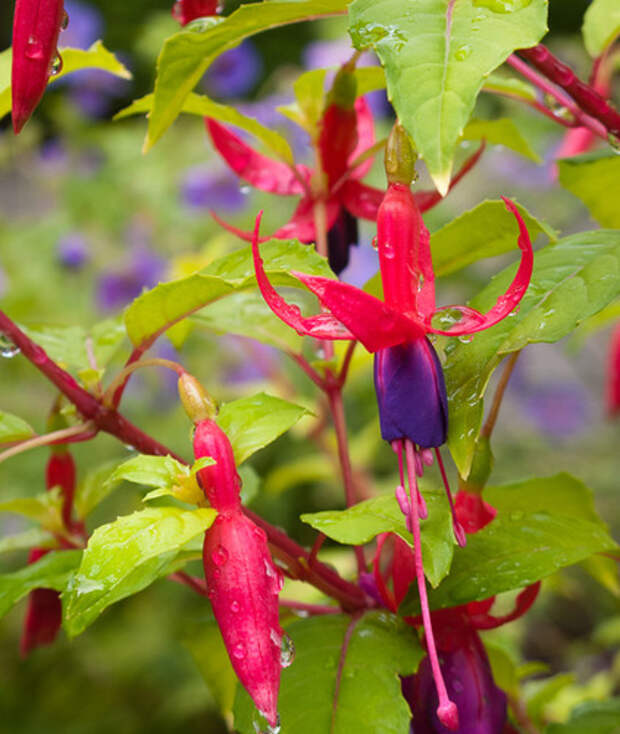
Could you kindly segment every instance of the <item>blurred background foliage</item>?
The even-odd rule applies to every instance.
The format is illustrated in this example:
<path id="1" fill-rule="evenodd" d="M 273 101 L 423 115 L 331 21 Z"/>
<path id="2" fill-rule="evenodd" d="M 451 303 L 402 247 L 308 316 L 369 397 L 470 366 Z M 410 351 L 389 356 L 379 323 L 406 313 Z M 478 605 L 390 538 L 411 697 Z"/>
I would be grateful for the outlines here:
<path id="1" fill-rule="evenodd" d="M 201 120 L 183 116 L 147 156 L 140 154 L 145 125 L 143 117 L 111 122 L 111 115 L 152 88 L 155 59 L 165 37 L 177 29 L 168 0 L 67 2 L 72 45 L 86 45 L 99 37 L 133 70 L 133 83 L 83 71 L 52 87 L 19 139 L 13 136 L 5 119 L 0 130 L 0 303 L 25 326 L 89 326 L 105 319 L 118 319 L 124 306 L 146 286 L 186 273 L 239 246 L 234 237 L 221 234 L 207 212 L 212 208 L 244 228 L 264 205 L 266 232 L 285 222 L 294 204 L 246 190 L 209 149 Z M 222 732 L 226 729 L 191 654 L 210 615 L 207 603 L 184 588 L 164 581 L 114 607 L 72 643 L 65 638 L 21 661 L 18 646 L 25 601 L 0 621 L 0 732 L 80 734 L 189 731 Z M 609 327 L 591 336 L 527 348 L 519 359 L 494 436 L 495 467 L 491 484 L 562 471 L 573 473 L 594 490 L 597 507 L 618 538 L 620 518 L 616 501 L 618 426 L 606 418 L 604 396 Z M 485 637 L 514 659 L 542 662 L 532 673 L 574 673 L 541 691 L 534 674 L 528 695 L 544 721 L 565 721 L 576 703 L 617 695 L 620 678 L 620 617 L 615 570 L 604 563 L 565 570 L 544 583 L 542 597 L 527 617 Z M 211 71 L 201 85 L 215 98 L 243 102 L 243 110 L 289 135 L 300 161 L 310 156 L 306 139 L 272 108 L 292 99 L 292 81 L 303 68 L 333 65 L 347 57 L 348 45 L 342 19 L 284 28 L 256 38 Z M 486 197 L 513 196 L 563 235 L 596 226 L 580 201 L 554 184 L 553 157 L 564 131 L 516 104 L 481 95 L 478 105 L 479 116 L 511 115 L 544 162 L 539 166 L 496 146 L 487 152 L 473 174 L 426 218 L 432 231 Z M 315 424 L 309 419 L 250 461 L 262 480 L 253 507 L 306 544 L 313 536 L 297 519 L 300 513 L 341 506 L 332 435 L 323 444 L 307 440 Z M 165 339 L 154 352 L 180 361 L 223 401 L 264 389 L 320 410 L 311 384 L 271 348 L 241 338 L 220 336 L 197 326 L 179 354 Z M 394 479 L 390 450 L 380 442 L 369 356 L 357 352 L 346 394 L 353 457 L 362 486 L 393 487 Z M 190 455 L 187 422 L 176 404 L 174 380 L 159 371 L 144 371 L 134 377 L 122 408 L 131 419 L 184 456 Z M 1 361 L 0 408 L 20 415 L 42 432 L 55 391 L 20 357 Z M 585 76 L 588 62 L 578 34 L 587 0 L 551 0 L 549 45 Z M 0 465 L 0 481 L 5 499 L 43 492 L 46 450 L 37 450 Z M 461 302 L 478 290 L 505 260 L 496 258 L 476 265 L 438 285 L 440 303 Z M 104 435 L 74 449 L 80 478 L 109 459 L 121 460 L 128 450 Z M 376 269 L 371 227 L 366 225 L 345 277 L 360 284 Z M 139 507 L 141 493 L 125 484 L 90 519 L 92 527 Z M 0 7 L 1 47 L 10 45 L 12 2 Z M 1 570 L 22 567 L 27 555 L 20 551 L 1 557 Z M 384 100 L 377 98 L 378 128 L 389 129 L 390 111 Z M 1 534 L 23 528 L 19 520 L 8 514 L 0 517 Z M 121 343 L 111 365 L 121 366 L 130 348 L 127 341 Z M 370 182 L 383 186 L 380 162 L 371 172 Z M 332 549 L 334 562 L 342 562 L 337 548 Z"/>

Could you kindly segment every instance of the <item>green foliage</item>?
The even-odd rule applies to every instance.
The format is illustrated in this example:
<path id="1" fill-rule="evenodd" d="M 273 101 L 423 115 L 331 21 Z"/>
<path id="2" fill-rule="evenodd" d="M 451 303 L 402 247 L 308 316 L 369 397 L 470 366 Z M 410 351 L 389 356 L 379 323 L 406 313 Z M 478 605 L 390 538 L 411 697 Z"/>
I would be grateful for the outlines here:
<path id="1" fill-rule="evenodd" d="M 56 546 L 56 540 L 53 534 L 37 527 L 34 527 L 19 533 L 4 536 L 0 540 L 0 553 L 4 553 L 36 547 L 39 548 L 50 548 Z"/>
<path id="2" fill-rule="evenodd" d="M 490 375 L 504 356 L 534 342 L 554 342 L 569 334 L 576 326 L 617 298 L 620 293 L 620 232 L 611 230 L 596 230 L 570 236 L 536 253 L 532 278 L 527 292 L 521 302 L 519 310 L 494 327 L 475 336 L 471 343 L 466 344 L 453 340 L 447 348 L 448 355 L 445 371 L 450 413 L 449 448 L 461 475 L 465 479 L 470 470 L 483 412 L 483 399 Z M 506 289 L 515 272 L 514 265 L 493 278 L 491 282 L 469 305 L 486 312 Z"/>
<path id="3" fill-rule="evenodd" d="M 219 54 L 236 46 L 245 38 L 268 29 L 305 20 L 311 17 L 326 16 L 343 13 L 346 7 L 346 0 L 273 0 L 267 4 L 262 3 L 243 5 L 225 19 L 210 19 L 202 23 L 192 23 L 180 32 L 167 39 L 158 60 L 153 105 L 145 145 L 146 151 L 153 146 L 182 110 L 184 101 L 212 62 Z"/>
<path id="4" fill-rule="evenodd" d="M 584 16 L 584 20 L 582 29 L 585 46 L 589 54 L 594 58 L 598 57 L 605 52 L 620 33 L 620 8 L 615 0 L 593 0 L 588 7 Z"/>
<path id="5" fill-rule="evenodd" d="M 19 417 L 11 414 L 4 411 L 0 411 L 0 444 L 4 443 L 8 443 L 25 440 L 34 436 L 35 432 L 29 424 Z"/>
<path id="6" fill-rule="evenodd" d="M 485 140 L 490 144 L 503 146 L 535 162 L 540 163 L 542 159 L 532 148 L 515 123 L 509 117 L 490 120 L 472 119 L 465 127 L 461 136 L 467 140 Z"/>
<path id="7" fill-rule="evenodd" d="M 5 512 L 19 514 L 49 529 L 56 530 L 62 527 L 61 515 L 62 499 L 60 488 L 55 488 L 40 494 L 35 497 L 26 497 L 5 501 L 0 503 L 0 513 Z"/>
<path id="8" fill-rule="evenodd" d="M 544 734 L 592 734 L 615 734 L 618 729 L 618 722 L 620 718 L 620 697 L 615 697 L 605 701 L 589 702 L 580 705 L 573 711 L 570 720 L 565 724 L 552 723 L 546 729 Z"/>
<path id="9" fill-rule="evenodd" d="M 620 214 L 617 204 L 617 197 L 620 192 L 620 187 L 617 183 L 620 179 L 620 156 L 604 154 L 590 154 L 574 158 L 562 159 L 558 160 L 559 181 L 561 185 L 581 200 L 588 208 L 592 216 L 601 226 L 611 228 L 620 228 Z"/>
<path id="10" fill-rule="evenodd" d="M 400 0 L 354 0 L 349 9 L 351 35 L 357 48 L 374 47 L 386 70 L 388 94 L 402 123 L 411 135 L 417 148 L 427 165 L 437 188 L 444 195 L 448 189 L 456 144 L 471 113 L 486 76 L 501 64 L 515 49 L 536 44 L 545 33 L 547 8 L 545 0 L 518 0 L 507 2 L 484 1 L 447 3 L 443 0 L 412 0 L 404 12 Z"/>
<path id="11" fill-rule="evenodd" d="M 413 630 L 396 617 L 385 612 L 369 612 L 362 616 L 325 615 L 292 623 L 286 628 L 297 650 L 294 665 L 282 672 L 279 706 L 283 732 L 302 734 L 325 732 L 333 734 L 402 734 L 409 724 L 410 715 L 408 707 L 401 694 L 399 675 L 413 674 L 424 654 Z M 235 704 L 235 728 L 242 734 L 254 734 L 254 722 L 259 723 L 253 704 L 245 692 L 238 688 Z M 308 690 L 312 690 L 313 696 L 305 695 Z"/>
<path id="12" fill-rule="evenodd" d="M 409 544 L 414 545 L 412 536 L 405 526 L 405 520 L 394 496 L 381 496 L 360 503 L 346 510 L 340 511 L 327 511 L 301 515 L 301 520 L 336 541 L 352 545 L 361 545 L 369 542 L 381 533 L 394 532 Z M 449 572 L 454 550 L 451 516 L 444 492 L 437 490 L 432 492 L 423 492 L 429 513 L 427 519 L 421 522 L 421 535 L 425 574 L 432 586 L 436 587 Z"/>
<path id="13" fill-rule="evenodd" d="M 99 526 L 91 536 L 80 564 L 63 596 L 64 626 L 70 636 L 77 636 L 88 626 L 110 605 L 144 589 L 161 576 L 170 573 L 184 546 L 195 537 L 201 535 L 213 522 L 217 513 L 211 509 L 183 510 L 176 507 L 149 508 L 120 518 L 111 523 Z"/>
<path id="14" fill-rule="evenodd" d="M 590 492 L 582 483 L 567 475 L 561 474 L 553 477 L 533 479 L 486 490 L 485 497 L 498 511 L 496 518 L 482 530 L 468 537 L 466 547 L 456 549 L 449 575 L 437 588 L 429 592 L 430 608 L 443 608 L 487 598 L 495 594 L 527 586 L 563 568 L 586 558 L 595 553 L 615 550 L 617 546 L 594 511 Z M 419 614 L 418 594 L 411 591 L 399 610 L 404 614 Z"/>
<path id="15" fill-rule="evenodd" d="M 163 457 L 159 456 L 138 455 L 121 464 L 114 470 L 106 481 L 109 486 L 113 487 L 120 482 L 125 481 L 146 486 L 159 487 L 172 487 L 178 480 L 178 476 L 189 476 L 189 467 L 168 456 Z M 209 460 L 207 464 L 215 464 L 214 460 Z"/>

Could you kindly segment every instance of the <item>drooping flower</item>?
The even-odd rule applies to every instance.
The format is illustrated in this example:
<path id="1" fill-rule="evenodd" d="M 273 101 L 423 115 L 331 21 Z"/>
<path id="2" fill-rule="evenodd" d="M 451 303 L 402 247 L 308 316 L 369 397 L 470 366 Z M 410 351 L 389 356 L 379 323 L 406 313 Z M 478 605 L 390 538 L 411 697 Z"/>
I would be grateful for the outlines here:
<path id="1" fill-rule="evenodd" d="M 195 458 L 212 457 L 217 463 L 200 469 L 197 476 L 211 506 L 219 512 L 216 520 L 204 535 L 203 562 L 209 598 L 234 670 L 258 709 L 273 728 L 278 724 L 277 705 L 281 668 L 291 661 L 282 657 L 284 634 L 279 624 L 278 597 L 282 587 L 282 573 L 274 564 L 269 552 L 266 533 L 243 514 L 240 497 L 241 481 L 238 474 L 230 441 L 214 420 L 215 406 L 196 381 L 186 373 L 179 379 L 179 392 L 186 411 L 195 423 L 193 446 Z"/>
<path id="2" fill-rule="evenodd" d="M 430 449 L 434 449 L 451 505 L 452 499 L 438 446 L 445 442 L 448 422 L 446 393 L 440 362 L 427 335 L 432 333 L 458 336 L 477 332 L 498 323 L 516 307 L 528 287 L 533 265 L 533 252 L 526 227 L 514 204 L 505 198 L 506 207 L 515 215 L 519 229 L 518 244 L 522 252 L 520 265 L 508 290 L 485 315 L 465 306 L 450 306 L 461 314 L 461 320 L 444 331 L 432 325 L 433 316 L 443 310 L 436 308 L 430 237 L 409 187 L 415 173 L 413 152 L 404 129 L 396 125 L 390 137 L 386 152 L 386 169 L 389 185 L 377 215 L 377 242 L 384 295 L 384 302 L 341 281 L 292 272 L 317 297 L 324 308 L 323 313 L 305 318 L 297 307 L 286 303 L 269 282 L 259 252 L 258 217 L 252 244 L 257 282 L 264 298 L 276 315 L 300 334 L 322 339 L 358 339 L 375 357 L 375 382 L 383 438 L 391 444 L 398 457 L 400 480 L 396 496 L 414 540 L 415 568 L 428 650 L 439 696 L 438 716 L 449 728 L 456 729 L 458 719 L 456 708 L 447 693 L 437 659 L 426 593 L 420 541 L 420 518 L 426 517 L 426 507 L 417 486 L 417 478 L 434 459 Z M 454 517 L 455 536 L 462 545 L 465 541 L 463 529 Z M 409 497 L 405 489 L 405 477 L 409 487 Z"/>
<path id="3" fill-rule="evenodd" d="M 60 71 L 61 61 L 57 51 L 57 41 L 66 16 L 62 0 L 16 0 L 13 24 L 12 69 L 11 91 L 12 97 L 12 120 L 14 132 L 18 134 L 32 114 L 44 93 L 49 77 Z"/>
<path id="4" fill-rule="evenodd" d="M 198 18 L 212 16 L 218 14 L 221 8 L 219 0 L 177 0 L 174 4 L 171 11 L 174 18 L 183 26 Z"/>
<path id="5" fill-rule="evenodd" d="M 272 159 L 252 149 L 241 138 L 213 119 L 206 118 L 206 125 L 215 148 L 234 172 L 257 189 L 282 196 L 301 195 L 300 200 L 289 222 L 274 232 L 273 237 L 283 239 L 294 237 L 305 243 L 316 242 L 315 207 L 320 200 L 325 206 L 329 244 L 329 262 L 334 272 L 338 273 L 347 266 L 349 246 L 357 243 L 357 218 L 375 221 L 384 193 L 360 182 L 370 169 L 373 157 L 362 157 L 375 143 L 373 120 L 369 106 L 363 97 L 356 98 L 356 80 L 349 65 L 345 65 L 336 76 L 319 127 L 317 145 L 320 155 L 321 171 L 313 171 L 301 163 L 290 167 L 287 163 Z M 421 212 L 429 209 L 442 199 L 437 191 L 420 191 L 414 195 Z M 451 183 L 455 185 L 477 161 L 482 151 L 482 147 L 468 159 Z M 247 241 L 251 241 L 252 233 L 243 231 L 228 224 L 213 214 L 220 224 Z"/>

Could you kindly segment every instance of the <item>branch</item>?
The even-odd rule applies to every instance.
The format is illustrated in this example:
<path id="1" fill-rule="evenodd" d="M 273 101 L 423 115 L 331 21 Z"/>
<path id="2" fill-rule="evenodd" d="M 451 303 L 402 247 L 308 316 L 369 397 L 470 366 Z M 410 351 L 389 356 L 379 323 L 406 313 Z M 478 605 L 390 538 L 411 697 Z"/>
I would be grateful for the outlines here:
<path id="1" fill-rule="evenodd" d="M 484 424 L 480 432 L 481 436 L 488 438 L 490 437 L 495 425 L 506 388 L 515 365 L 517 359 L 521 353 L 520 350 L 512 353 L 506 362 L 506 365 L 500 379 L 496 389 L 490 411 Z"/>

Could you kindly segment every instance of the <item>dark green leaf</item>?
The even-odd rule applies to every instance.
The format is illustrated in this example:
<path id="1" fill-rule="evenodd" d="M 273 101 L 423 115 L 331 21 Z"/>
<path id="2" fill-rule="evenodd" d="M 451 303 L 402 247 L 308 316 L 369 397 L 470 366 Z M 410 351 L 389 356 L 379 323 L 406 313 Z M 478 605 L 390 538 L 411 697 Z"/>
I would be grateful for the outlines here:
<path id="1" fill-rule="evenodd" d="M 19 417 L 0 410 L 0 443 L 8 443 L 16 441 L 21 441 L 33 437 L 35 433 L 31 426 L 25 421 Z"/>
<path id="2" fill-rule="evenodd" d="M 446 349 L 447 357 L 445 372 L 450 414 L 449 447 L 462 477 L 468 477 L 483 414 L 483 399 L 489 377 L 504 355 L 522 348 L 531 342 L 554 342 L 569 334 L 577 325 L 616 299 L 620 293 L 620 232 L 611 230 L 596 230 L 570 236 L 536 253 L 531 283 L 519 309 L 493 328 L 475 335 L 471 343 L 464 344 L 452 339 Z M 514 275 L 516 265 L 512 265 L 493 278 L 489 285 L 469 304 L 485 313 L 506 290 Z"/>
<path id="3" fill-rule="evenodd" d="M 292 623 L 287 630 L 297 649 L 294 663 L 282 673 L 279 704 L 283 734 L 395 734 L 403 734 L 409 727 L 410 711 L 401 693 L 399 674 L 408 675 L 414 672 L 424 654 L 413 629 L 394 616 L 384 612 L 370 612 L 359 618 L 337 615 L 320 616 Z M 235 706 L 235 729 L 242 734 L 255 734 L 254 723 L 259 724 L 258 714 L 249 698 L 239 685 Z M 344 638 L 348 633 L 349 638 L 347 646 Z"/>
<path id="4" fill-rule="evenodd" d="M 147 509 L 122 517 L 111 523 L 98 527 L 91 536 L 79 567 L 64 595 L 64 627 L 70 636 L 78 635 L 89 625 L 110 605 L 145 588 L 162 575 L 168 573 L 171 565 L 185 544 L 208 529 L 216 517 L 215 509 L 184 510 L 176 507 L 158 507 Z"/>
<path id="5" fill-rule="evenodd" d="M 498 510 L 496 518 L 478 533 L 468 536 L 466 548 L 456 548 L 449 576 L 434 590 L 430 590 L 429 599 L 432 608 L 447 607 L 483 599 L 502 592 L 524 587 L 550 575 L 559 569 L 576 563 L 595 553 L 615 550 L 617 546 L 593 510 L 591 494 L 582 483 L 567 475 L 561 474 L 547 478 L 538 478 L 501 487 L 489 488 L 484 495 Z M 417 594 L 410 592 L 400 611 L 407 615 L 419 611 Z"/>
<path id="6" fill-rule="evenodd" d="M 563 159 L 558 160 L 559 178 L 561 185 L 581 200 L 588 208 L 592 216 L 601 226 L 611 228 L 620 228 L 620 212 L 617 201 L 620 194 L 620 156 L 595 154 Z"/>
<path id="7" fill-rule="evenodd" d="M 620 697 L 615 697 L 605 701 L 594 701 L 581 704 L 573 710 L 569 721 L 563 724 L 555 723 L 549 725 L 545 730 L 545 734 L 618 734 L 618 729 L 620 718 Z"/>
<path id="8" fill-rule="evenodd" d="M 341 543 L 353 545 L 361 545 L 367 543 L 381 533 L 388 532 L 396 533 L 409 544 L 413 544 L 412 535 L 406 530 L 404 517 L 395 498 L 391 496 L 381 496 L 360 503 L 344 511 L 325 511 L 301 516 L 301 520 L 331 538 Z M 424 495 L 428 509 L 428 519 L 421 521 L 422 551 L 425 573 L 430 583 L 435 587 L 448 574 L 454 550 L 451 516 L 445 494 L 440 491 L 425 491 Z"/>
<path id="9" fill-rule="evenodd" d="M 351 35 L 357 48 L 374 47 L 386 70 L 388 94 L 401 121 L 412 137 L 439 191 L 445 194 L 449 184 L 456 144 L 473 109 L 476 98 L 488 74 L 500 65 L 515 49 L 536 44 L 546 31 L 547 3 L 543 0 L 513 0 L 508 3 L 494 0 L 448 3 L 444 0 L 410 0 L 404 10 L 401 0 L 354 0 L 349 9 Z"/>
<path id="10" fill-rule="evenodd" d="M 156 142 L 179 114 L 187 96 L 196 85 L 214 59 L 223 52 L 235 47 L 245 38 L 268 29 L 313 18 L 344 13 L 347 4 L 345 0 L 273 0 L 269 2 L 243 5 L 225 19 L 210 19 L 206 22 L 189 24 L 184 30 L 167 39 L 158 60 L 153 109 L 149 119 L 149 126 L 145 146 L 146 151 Z"/>
<path id="11" fill-rule="evenodd" d="M 241 399 L 222 405 L 217 417 L 217 423 L 227 435 L 233 447 L 236 463 L 240 464 L 257 451 L 273 441 L 299 421 L 304 415 L 308 415 L 309 411 L 300 406 L 264 393 Z"/>
<path id="12" fill-rule="evenodd" d="M 4 616 L 19 600 L 35 588 L 50 588 L 59 591 L 64 590 L 73 571 L 79 565 L 82 552 L 77 550 L 62 550 L 48 553 L 36 562 L 25 567 L 16 572 L 0 575 L 0 617 Z"/>
<path id="13" fill-rule="evenodd" d="M 431 235 L 431 242 L 433 262 L 436 275 L 445 275 L 456 271 L 480 259 L 497 255 L 517 249 L 517 240 L 518 234 L 514 216 L 506 208 L 502 200 L 487 200 L 459 216 Z M 521 206 L 516 206 L 524 219 L 532 240 L 542 233 L 552 241 L 556 241 L 556 233 L 544 222 L 535 218 Z"/>

